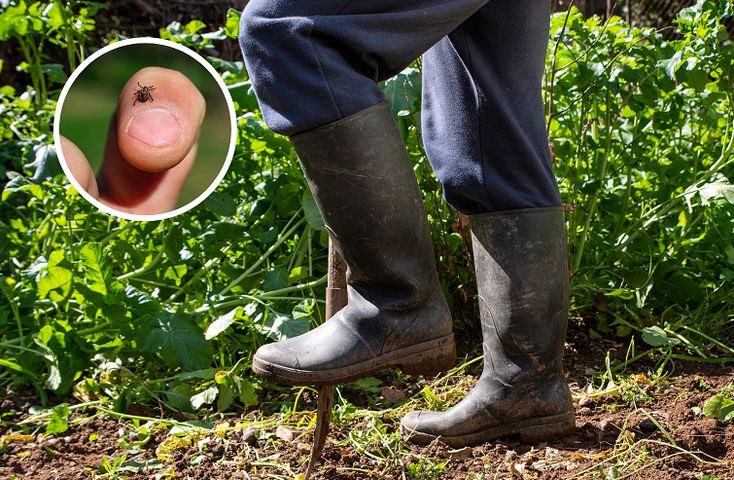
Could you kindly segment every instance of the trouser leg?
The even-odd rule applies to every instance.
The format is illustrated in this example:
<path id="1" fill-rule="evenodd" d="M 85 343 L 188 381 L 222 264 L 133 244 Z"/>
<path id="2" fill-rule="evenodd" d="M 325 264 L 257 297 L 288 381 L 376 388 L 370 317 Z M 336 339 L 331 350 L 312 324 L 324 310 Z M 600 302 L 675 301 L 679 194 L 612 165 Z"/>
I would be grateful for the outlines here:
<path id="1" fill-rule="evenodd" d="M 422 130 L 427 154 L 442 185 L 446 201 L 459 210 L 469 214 L 524 208 L 560 206 L 560 197 L 551 166 L 546 134 L 541 88 L 548 39 L 549 19 L 549 3 L 535 0 L 492 0 L 424 54 Z"/>
<path id="2" fill-rule="evenodd" d="M 485 4 L 488 0 L 360 0 L 251 0 L 242 17 L 240 41 L 247 67 L 266 122 L 273 131 L 291 136 L 342 119 L 385 100 L 377 83 L 398 73 L 443 37 L 451 32 Z"/>

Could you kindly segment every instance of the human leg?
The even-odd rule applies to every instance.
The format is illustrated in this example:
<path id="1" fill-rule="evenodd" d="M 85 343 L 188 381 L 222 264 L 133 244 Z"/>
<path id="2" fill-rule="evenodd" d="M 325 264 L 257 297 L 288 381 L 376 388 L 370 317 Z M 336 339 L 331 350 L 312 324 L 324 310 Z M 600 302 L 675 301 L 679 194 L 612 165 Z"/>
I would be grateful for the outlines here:
<path id="1" fill-rule="evenodd" d="M 487 0 L 423 0 L 409 4 L 392 0 L 365 2 L 340 1 L 252 0 L 244 13 L 241 41 L 245 58 L 266 121 L 273 130 L 290 136 L 331 237 L 348 264 L 348 305 L 329 321 L 301 337 L 261 347 L 253 358 L 253 370 L 273 380 L 289 384 L 330 384 L 348 381 L 396 365 L 411 373 L 435 373 L 451 366 L 455 357 L 450 316 L 438 282 L 425 212 L 405 147 L 376 82 L 402 70 L 411 61 L 479 8 Z"/>
<path id="2" fill-rule="evenodd" d="M 565 222 L 549 158 L 541 97 L 541 82 L 548 31 L 548 5 L 532 0 L 493 0 L 424 55 L 424 92 L 423 131 L 427 152 L 442 183 L 446 199 L 458 209 L 471 215 L 472 239 L 484 353 L 484 370 L 476 385 L 462 401 L 446 412 L 413 412 L 403 419 L 400 429 L 418 444 L 437 439 L 456 447 L 485 442 L 505 435 L 518 434 L 530 442 L 568 434 L 574 430 L 573 406 L 562 366 L 568 300 Z"/>

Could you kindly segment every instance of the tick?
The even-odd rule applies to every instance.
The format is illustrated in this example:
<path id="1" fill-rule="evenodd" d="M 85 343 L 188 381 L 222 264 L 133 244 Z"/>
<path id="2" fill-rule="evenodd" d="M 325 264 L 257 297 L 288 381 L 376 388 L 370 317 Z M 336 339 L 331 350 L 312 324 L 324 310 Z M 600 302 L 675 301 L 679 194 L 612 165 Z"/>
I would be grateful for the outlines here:
<path id="1" fill-rule="evenodd" d="M 154 101 L 154 99 L 151 94 L 151 90 L 155 90 L 156 87 L 152 85 L 148 86 L 142 86 L 138 81 L 137 84 L 139 89 L 135 91 L 133 95 L 135 97 L 134 106 L 138 102 L 144 103 L 149 100 Z"/>

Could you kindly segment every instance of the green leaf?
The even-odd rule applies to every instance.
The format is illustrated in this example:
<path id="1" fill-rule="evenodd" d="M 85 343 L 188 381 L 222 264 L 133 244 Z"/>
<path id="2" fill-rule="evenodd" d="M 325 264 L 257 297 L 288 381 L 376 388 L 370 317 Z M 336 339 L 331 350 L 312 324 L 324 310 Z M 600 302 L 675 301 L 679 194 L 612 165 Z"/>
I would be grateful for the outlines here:
<path id="1" fill-rule="evenodd" d="M 41 144 L 33 147 L 33 162 L 24 165 L 24 169 L 29 170 L 32 174 L 32 178 L 33 182 L 39 183 L 45 180 L 49 180 L 62 173 L 62 171 L 54 145 L 46 144 Z"/>
<path id="2" fill-rule="evenodd" d="M 106 257 L 104 256 L 102 246 L 98 243 L 88 243 L 81 248 L 80 255 L 84 269 L 84 277 L 88 288 L 95 292 L 105 295 L 108 293 L 108 285 L 110 278 L 110 268 Z"/>
<path id="3" fill-rule="evenodd" d="M 2 201 L 6 200 L 13 194 L 17 192 L 27 192 L 39 199 L 44 199 L 44 191 L 42 187 L 34 182 L 29 178 L 22 175 L 17 175 L 8 182 L 5 186 L 2 193 Z M 9 175 L 12 172 L 8 172 Z"/>
<path id="4" fill-rule="evenodd" d="M 212 404 L 216 399 L 219 392 L 218 386 L 214 385 L 199 393 L 195 395 L 190 398 L 190 402 L 194 410 L 199 410 L 199 408 L 205 404 Z"/>
<path id="5" fill-rule="evenodd" d="M 609 292 L 605 292 L 605 296 L 612 297 L 616 297 L 621 298 L 627 300 L 635 299 L 635 295 L 633 290 L 626 288 L 621 288 Z"/>
<path id="6" fill-rule="evenodd" d="M 47 268 L 44 276 L 40 278 L 37 285 L 38 289 L 38 298 L 43 299 L 51 293 L 54 293 L 52 301 L 60 301 L 68 294 L 71 287 L 73 275 L 71 271 L 63 267 L 56 266 Z"/>
<path id="7" fill-rule="evenodd" d="M 68 421 L 70 410 L 68 404 L 61 404 L 52 408 L 51 414 L 51 418 L 45 430 L 45 435 L 52 435 L 62 433 L 68 430 L 69 426 Z"/>
<path id="8" fill-rule="evenodd" d="M 216 386 L 218 390 L 217 403 L 217 409 L 220 413 L 224 411 L 231 406 L 234 400 L 234 394 L 228 383 L 223 383 Z"/>
<path id="9" fill-rule="evenodd" d="M 248 406 L 254 406 L 259 403 L 257 395 L 254 386 L 248 381 L 239 377 L 234 377 L 233 379 L 235 383 L 239 392 L 239 399 L 242 404 Z"/>
<path id="10" fill-rule="evenodd" d="M 239 107 L 238 111 L 250 112 L 257 111 L 259 107 L 257 101 L 251 82 L 247 81 L 243 82 L 237 83 L 228 86 L 228 90 L 233 100 Z M 255 140 L 252 136 L 247 139 L 251 142 L 251 141 Z"/>
<path id="11" fill-rule="evenodd" d="M 729 421 L 734 419 L 734 400 L 728 398 L 722 394 L 717 394 L 705 401 L 703 408 L 703 413 L 706 417 L 715 418 L 721 421 Z"/>
<path id="12" fill-rule="evenodd" d="M 187 23 L 184 28 L 186 32 L 191 33 L 189 34 L 194 34 L 205 28 L 206 28 L 206 24 L 204 23 L 200 20 L 195 19 Z"/>
<path id="13" fill-rule="evenodd" d="M 308 270 L 305 266 L 300 266 L 292 269 L 288 277 L 288 282 L 291 284 L 295 284 L 304 279 L 308 277 Z"/>
<path id="14" fill-rule="evenodd" d="M 229 194 L 215 191 L 203 202 L 203 206 L 213 213 L 214 213 L 220 216 L 232 216 L 236 214 L 236 209 L 237 205 L 234 199 Z"/>
<path id="15" fill-rule="evenodd" d="M 4 41 L 9 39 L 11 34 L 15 33 L 19 36 L 24 36 L 27 31 L 28 21 L 26 15 L 27 8 L 25 2 L 21 0 L 17 6 L 8 6 L 2 14 L 0 14 L 0 40 Z"/>
<path id="16" fill-rule="evenodd" d="M 366 391 L 372 393 L 376 393 L 380 392 L 380 387 L 383 383 L 379 379 L 372 377 L 364 377 L 352 382 L 358 388 Z"/>
<path id="17" fill-rule="evenodd" d="M 667 77 L 672 80 L 675 80 L 675 73 L 682 63 L 683 51 L 681 50 L 675 53 L 671 58 L 658 61 L 658 67 L 664 70 Z"/>
<path id="18" fill-rule="evenodd" d="M 65 7 L 63 7 L 63 2 L 59 1 L 55 1 L 51 3 L 51 8 L 44 11 L 46 17 L 46 21 L 48 26 L 54 29 L 62 26 L 64 22 L 63 17 L 63 12 L 60 10 Z"/>
<path id="19" fill-rule="evenodd" d="M 726 248 L 725 252 L 727 257 L 727 262 L 734 265 L 734 246 L 731 246 L 731 245 Z"/>
<path id="20" fill-rule="evenodd" d="M 293 316 L 282 314 L 271 314 L 267 318 L 262 326 L 258 329 L 269 338 L 276 341 L 284 340 L 298 336 L 307 332 L 310 327 L 310 323 L 307 317 L 302 317 L 294 318 Z"/>
<path id="21" fill-rule="evenodd" d="M 41 70 L 47 77 L 51 81 L 55 83 L 64 84 L 68 78 L 61 64 L 41 64 Z"/>
<path id="22" fill-rule="evenodd" d="M 263 290 L 267 292 L 284 288 L 288 286 L 288 273 L 284 269 L 280 268 L 276 268 L 265 273 L 264 279 Z"/>
<path id="23" fill-rule="evenodd" d="M 240 12 L 231 8 L 227 11 L 225 26 L 225 33 L 229 38 L 237 39 L 239 34 L 240 20 L 241 16 L 241 12 Z"/>
<path id="24" fill-rule="evenodd" d="M 64 394 L 69 391 L 80 374 L 88 367 L 90 352 L 94 350 L 87 342 L 76 334 L 66 322 L 56 321 L 52 325 L 44 325 L 39 331 L 35 339 L 36 345 L 40 347 L 48 366 L 48 376 L 45 383 L 47 388 Z"/>
<path id="25" fill-rule="evenodd" d="M 188 412 L 193 411 L 190 398 L 194 395 L 194 390 L 192 386 L 186 383 L 180 383 L 165 392 L 167 402 L 174 408 L 178 410 Z"/>
<path id="26" fill-rule="evenodd" d="M 207 367 L 211 364 L 214 351 L 210 343 L 204 339 L 203 332 L 190 315 L 183 313 L 172 313 L 164 311 L 157 314 L 151 321 L 152 328 L 142 341 L 141 347 L 142 351 L 160 356 L 164 364 L 170 367 L 180 367 L 186 369 L 202 369 Z"/>
<path id="27" fill-rule="evenodd" d="M 302 205 L 305 217 L 309 225 L 317 231 L 325 230 L 325 224 L 322 216 L 309 189 L 305 189 L 302 199 Z"/>
<path id="28" fill-rule="evenodd" d="M 382 87 L 384 94 L 391 106 L 391 109 L 394 115 L 398 116 L 403 112 L 416 111 L 419 100 L 421 97 L 421 75 L 418 69 L 410 67 L 404 70 L 383 83 Z"/>
<path id="29" fill-rule="evenodd" d="M 182 283 L 181 282 L 187 271 L 187 267 L 183 263 L 178 265 L 172 265 L 166 268 L 164 273 L 163 278 L 171 280 L 178 286 Z"/>
<path id="30" fill-rule="evenodd" d="M 701 200 L 702 205 L 706 206 L 712 203 L 711 200 L 717 199 L 718 200 L 722 200 L 730 204 L 734 204 L 734 185 L 729 184 L 727 181 L 720 181 L 718 182 L 712 182 L 703 186 L 698 190 Z"/>
<path id="31" fill-rule="evenodd" d="M 205 339 L 210 340 L 216 337 L 232 325 L 238 315 L 238 311 L 242 308 L 238 307 L 223 315 L 219 317 L 213 322 L 209 325 L 205 333 Z"/>
<path id="32" fill-rule="evenodd" d="M 667 333 L 661 328 L 657 326 L 643 328 L 641 336 L 644 342 L 651 346 L 656 347 L 675 345 L 679 343 L 677 339 L 668 337 Z"/>

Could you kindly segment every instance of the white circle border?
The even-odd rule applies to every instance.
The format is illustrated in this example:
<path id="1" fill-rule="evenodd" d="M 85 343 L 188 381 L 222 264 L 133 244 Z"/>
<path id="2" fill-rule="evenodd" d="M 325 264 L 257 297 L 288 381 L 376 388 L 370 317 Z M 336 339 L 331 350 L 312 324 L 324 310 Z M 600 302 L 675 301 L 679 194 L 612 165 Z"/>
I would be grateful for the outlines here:
<path id="1" fill-rule="evenodd" d="M 233 158 L 238 131 L 235 110 L 232 98 L 226 85 L 220 75 L 209 62 L 196 52 L 177 43 L 167 40 L 151 37 L 139 37 L 115 42 L 98 50 L 85 59 L 72 73 L 62 89 L 55 109 L 53 134 L 56 153 L 62 168 L 68 180 L 81 196 L 104 213 L 124 219 L 136 221 L 155 221 L 167 219 L 189 211 L 201 203 L 217 188 L 228 171 Z M 218 174 L 208 188 L 197 197 L 183 206 L 167 212 L 156 214 L 141 215 L 117 210 L 103 203 L 89 194 L 78 182 L 72 174 L 62 152 L 60 138 L 60 118 L 66 96 L 77 78 L 90 64 L 100 57 L 116 49 L 137 44 L 150 44 L 174 48 L 192 58 L 202 65 L 212 76 L 222 91 L 227 107 L 230 119 L 230 135 L 229 146 L 224 163 Z"/>

